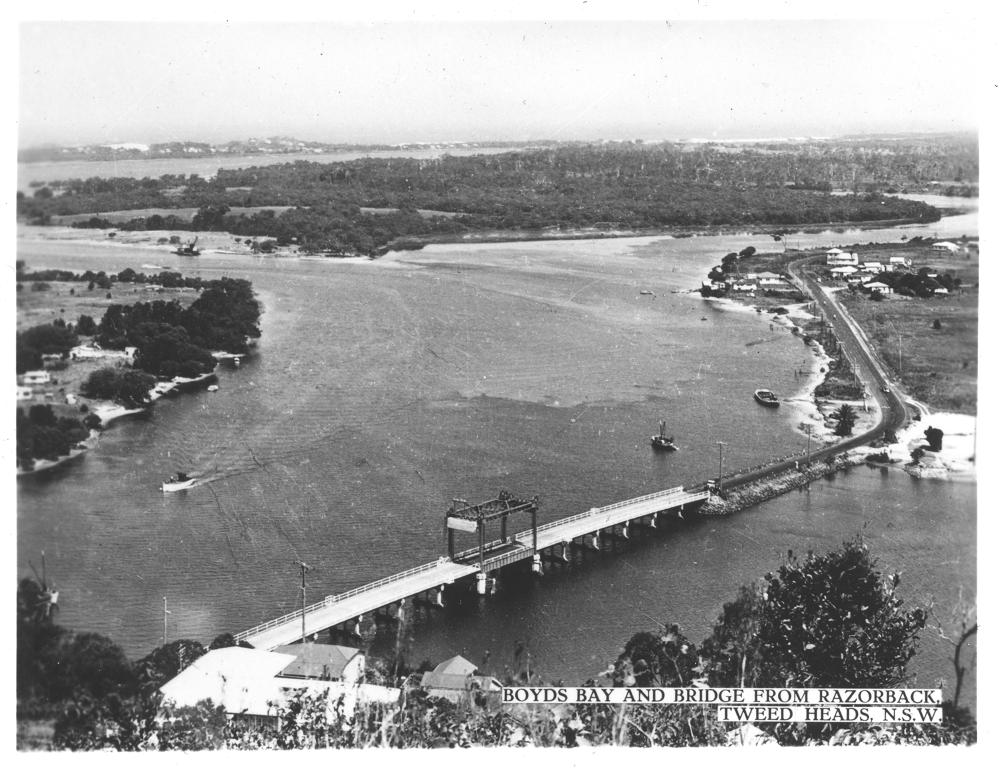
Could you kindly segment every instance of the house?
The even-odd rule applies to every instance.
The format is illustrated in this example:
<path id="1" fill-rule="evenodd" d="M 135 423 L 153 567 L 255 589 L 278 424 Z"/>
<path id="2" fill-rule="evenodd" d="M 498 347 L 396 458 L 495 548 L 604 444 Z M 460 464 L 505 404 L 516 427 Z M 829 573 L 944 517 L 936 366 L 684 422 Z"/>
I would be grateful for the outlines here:
<path id="1" fill-rule="evenodd" d="M 193 706 L 203 700 L 209 700 L 216 705 L 221 705 L 229 716 L 257 724 L 275 724 L 279 709 L 300 693 L 328 694 L 330 705 L 327 718 L 333 718 L 336 701 L 343 697 L 344 712 L 350 715 L 359 701 L 389 703 L 396 702 L 399 697 L 399 689 L 341 681 L 327 681 L 305 678 L 284 677 L 283 672 L 287 669 L 302 672 L 315 671 L 308 648 L 319 644 L 307 644 L 298 646 L 298 653 L 288 654 L 241 647 L 231 647 L 213 650 L 205 654 L 160 688 L 165 700 L 182 707 Z M 296 661 L 303 657 L 307 658 L 296 668 Z"/>
<path id="2" fill-rule="evenodd" d="M 493 677 L 478 675 L 478 669 L 476 665 L 460 656 L 456 656 L 441 663 L 432 671 L 424 672 L 420 685 L 430 696 L 443 697 L 452 701 L 461 701 L 471 691 L 497 692 L 503 688 L 501 683 Z"/>
<path id="3" fill-rule="evenodd" d="M 829 270 L 832 276 L 836 278 L 845 278 L 850 275 L 858 272 L 858 268 L 851 266 L 843 266 L 839 267 L 835 267 Z"/>
<path id="4" fill-rule="evenodd" d="M 846 276 L 845 280 L 848 285 L 857 285 L 862 283 L 864 279 L 862 277 L 855 275 Z"/>
<path id="5" fill-rule="evenodd" d="M 747 279 L 757 282 L 761 286 L 768 286 L 783 285 L 786 281 L 782 276 L 769 272 L 764 272 L 762 273 L 752 273 L 747 275 Z"/>
<path id="6" fill-rule="evenodd" d="M 959 250 L 961 248 L 956 244 L 949 241 L 942 241 L 933 244 L 932 248 L 935 252 L 944 253 L 953 253 Z"/>
<path id="7" fill-rule="evenodd" d="M 912 260 L 908 260 L 904 257 L 895 256 L 897 257 L 890 257 L 889 262 L 890 266 L 894 268 L 899 267 L 908 267 L 912 264 Z"/>
<path id="8" fill-rule="evenodd" d="M 934 294 L 941 295 L 947 295 L 949 294 L 949 290 L 947 288 L 941 287 L 940 288 L 934 289 Z"/>
<path id="9" fill-rule="evenodd" d="M 826 262 L 827 266 L 838 266 L 857 265 L 859 260 L 857 253 L 851 252 L 845 252 L 839 249 L 834 248 L 826 251 Z"/>
<path id="10" fill-rule="evenodd" d="M 882 263 L 878 262 L 865 262 L 861 268 L 862 271 L 872 273 L 878 273 L 884 271 L 885 267 Z"/>
<path id="11" fill-rule="evenodd" d="M 46 371 L 29 371 L 22 375 L 20 384 L 26 386 L 43 384 L 47 384 L 51 382 L 50 374 Z"/>
<path id="12" fill-rule="evenodd" d="M 329 644 L 295 644 L 276 647 L 273 651 L 277 653 L 295 655 L 295 659 L 278 674 L 280 677 L 324 680 L 329 681 L 341 681 L 352 684 L 360 682 L 364 677 L 365 658 L 359 649 Z"/>
<path id="13" fill-rule="evenodd" d="M 33 397 L 33 392 L 31 388 L 27 387 L 18 386 L 16 392 L 16 401 L 22 401 L 29 400 Z"/>
<path id="14" fill-rule="evenodd" d="M 62 359 L 62 355 L 58 353 L 54 353 L 52 354 L 43 354 L 41 357 L 43 363 L 54 362 L 58 361 Z"/>
<path id="15" fill-rule="evenodd" d="M 862 288 L 869 291 L 881 293 L 885 295 L 893 293 L 893 290 L 886 284 L 879 282 L 872 282 L 863 285 Z"/>

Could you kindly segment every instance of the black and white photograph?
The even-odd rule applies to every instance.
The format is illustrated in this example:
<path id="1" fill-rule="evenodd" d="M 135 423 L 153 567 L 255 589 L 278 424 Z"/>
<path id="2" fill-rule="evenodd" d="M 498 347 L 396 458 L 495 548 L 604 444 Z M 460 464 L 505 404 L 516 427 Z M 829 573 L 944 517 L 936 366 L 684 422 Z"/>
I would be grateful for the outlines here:
<path id="1" fill-rule="evenodd" d="M 977 455 L 990 433 L 978 431 L 980 122 L 988 106 L 983 68 L 997 51 L 984 19 L 961 3 L 851 18 L 790 5 L 592 3 L 485 11 L 439 4 L 238 18 L 198 8 L 31 17 L 9 23 L 17 156 L 11 292 L 15 292 L 16 441 L 7 440 L 16 613 L 16 751 L 24 753 L 476 748 L 546 748 L 557 762 L 609 748 L 978 746 Z"/>

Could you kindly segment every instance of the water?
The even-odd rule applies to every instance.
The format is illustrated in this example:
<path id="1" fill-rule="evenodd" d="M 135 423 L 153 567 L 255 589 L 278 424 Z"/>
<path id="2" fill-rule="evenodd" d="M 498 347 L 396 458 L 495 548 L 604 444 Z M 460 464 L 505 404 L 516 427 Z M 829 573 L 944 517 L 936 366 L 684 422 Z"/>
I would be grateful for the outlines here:
<path id="1" fill-rule="evenodd" d="M 321 163 L 346 162 L 368 157 L 377 158 L 403 157 L 421 159 L 432 159 L 447 154 L 455 156 L 486 155 L 510 152 L 511 148 L 480 148 L 470 149 L 452 148 L 432 149 L 428 148 L 357 152 L 311 153 L 246 156 L 234 156 L 220 155 L 199 157 L 86 161 L 80 160 L 30 163 L 17 163 L 17 190 L 30 192 L 32 183 L 48 183 L 73 179 L 106 178 L 158 178 L 167 174 L 188 176 L 193 173 L 209 179 L 221 169 L 237 169 L 303 161 Z"/>
<path id="2" fill-rule="evenodd" d="M 362 264 L 203 255 L 194 261 L 157 253 L 157 264 L 210 278 L 226 275 L 250 278 L 266 306 L 258 352 L 239 369 L 219 368 L 220 391 L 162 399 L 148 416 L 119 422 L 86 457 L 18 484 L 18 573 L 43 549 L 61 590 L 62 624 L 108 634 L 135 658 L 161 643 L 163 596 L 171 603 L 169 636 L 208 640 L 296 609 L 299 598 L 297 559 L 312 563 L 308 600 L 343 591 L 443 555 L 443 514 L 454 496 L 478 502 L 506 489 L 517 495 L 541 494 L 541 522 L 716 474 L 719 441 L 724 441 L 726 470 L 745 468 L 805 448 L 793 407 L 774 411 L 754 407 L 753 388 L 795 394 L 811 356 L 801 341 L 754 313 L 725 311 L 685 294 L 723 254 L 747 246 L 774 248 L 768 237 L 728 236 L 433 247 Z M 937 483 L 860 468 L 727 519 L 685 525 L 559 569 L 537 582 L 513 569 L 504 573 L 500 592 L 492 598 L 457 597 L 441 615 L 417 615 L 412 657 L 437 660 L 462 652 L 477 662 L 487 648 L 493 673 L 513 664 L 515 643 L 526 642 L 535 669 L 573 684 L 604 669 L 632 633 L 657 621 L 678 622 L 698 642 L 737 588 L 779 565 L 786 551 L 827 550 L 863 530 L 886 567 L 904 571 L 904 596 L 919 603 L 932 593 L 941 607 L 975 593 L 975 485 Z M 140 248 L 21 241 L 17 254 L 32 267 L 118 270 L 150 260 Z M 923 684 L 948 673 L 946 648 L 928 648 L 916 664 Z M 208 481 L 183 493 L 163 495 L 158 484 L 177 468 L 203 475 Z M 668 455 L 653 453 L 647 440 L 664 417 L 682 450 Z M 803 246 L 845 236 L 823 234 L 802 237 Z M 893 241 L 922 229 L 888 230 Z M 392 641 L 385 632 L 374 640 L 376 651 Z"/>

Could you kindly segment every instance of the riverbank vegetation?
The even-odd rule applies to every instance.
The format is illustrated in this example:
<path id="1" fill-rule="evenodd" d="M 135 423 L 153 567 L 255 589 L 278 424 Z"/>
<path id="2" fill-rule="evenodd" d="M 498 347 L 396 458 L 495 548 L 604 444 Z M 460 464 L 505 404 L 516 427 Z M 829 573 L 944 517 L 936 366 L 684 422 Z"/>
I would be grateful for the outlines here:
<path id="1" fill-rule="evenodd" d="M 480 693 L 459 704 L 428 696 L 410 674 L 386 678 L 384 672 L 396 665 L 375 665 L 378 682 L 401 687 L 400 701 L 388 705 L 361 703 L 351 717 L 320 695 L 304 694 L 279 709 L 276 724 L 264 725 L 229 718 L 209 701 L 180 710 L 162 702 L 157 689 L 207 651 L 199 641 L 171 641 L 133 664 L 110 639 L 93 633 L 74 633 L 54 623 L 43 583 L 27 577 L 19 583 L 17 609 L 17 679 L 19 748 L 142 750 L 360 747 L 583 746 L 704 746 L 733 744 L 736 724 L 722 724 L 708 706 L 605 705 L 499 706 L 494 695 Z M 709 636 L 699 645 L 688 640 L 678 626 L 667 623 L 632 636 L 606 672 L 611 681 L 587 680 L 583 686 L 691 686 L 889 688 L 908 684 L 907 666 L 931 617 L 923 608 L 906 609 L 897 594 L 899 575 L 883 575 L 867 547 L 859 538 L 826 555 L 792 556 L 760 581 L 743 587 L 723 609 Z M 944 703 L 944 723 L 915 726 L 879 724 L 759 724 L 757 740 L 785 745 L 852 744 L 970 744 L 976 741 L 976 724 L 970 711 L 953 698 Z M 547 685 L 536 670 L 507 673 L 507 685 Z M 961 646 L 976 630 L 967 622 L 958 630 L 956 672 L 967 672 L 960 662 Z M 232 636 L 222 634 L 207 649 L 235 645 Z"/>
<path id="2" fill-rule="evenodd" d="M 39 459 L 53 462 L 70 455 L 71 451 L 82 448 L 81 444 L 90 437 L 90 430 L 99 427 L 101 421 L 96 417 L 89 415 L 82 420 L 74 417 L 58 416 L 49 404 L 36 404 L 29 407 L 26 413 L 23 407 L 18 407 L 16 413 L 16 458 L 18 467 L 24 470 L 32 470 Z"/>
<path id="3" fill-rule="evenodd" d="M 969 165 L 964 143 L 938 148 L 953 163 L 916 161 L 917 151 L 879 153 L 851 146 L 820 153 L 806 146 L 747 148 L 735 153 L 728 148 L 660 143 L 570 144 L 491 155 L 426 159 L 398 158 L 363 158 L 348 162 L 323 164 L 304 161 L 243 169 L 220 169 L 215 178 L 164 176 L 159 179 L 109 179 L 67 180 L 40 188 L 30 197 L 18 194 L 18 216 L 31 223 L 49 224 L 54 216 L 90 215 L 74 226 L 106 228 L 114 224 L 99 215 L 104 212 L 151 209 L 198 209 L 191 219 L 157 213 L 113 225 L 128 230 L 225 231 L 241 237 L 265 237 L 310 252 L 375 254 L 389 247 L 419 246 L 422 242 L 490 231 L 643 230 L 668 227 L 707 228 L 728 225 L 778 228 L 823 223 L 852 223 L 893 220 L 936 221 L 941 212 L 928 205 L 881 194 L 887 179 L 939 175 L 946 166 L 958 175 L 978 175 L 978 165 Z M 850 173 L 852 194 L 834 195 L 819 190 L 827 185 L 841 187 Z M 861 166 L 873 179 L 869 189 L 858 182 Z M 234 215 L 239 207 L 259 210 Z"/>

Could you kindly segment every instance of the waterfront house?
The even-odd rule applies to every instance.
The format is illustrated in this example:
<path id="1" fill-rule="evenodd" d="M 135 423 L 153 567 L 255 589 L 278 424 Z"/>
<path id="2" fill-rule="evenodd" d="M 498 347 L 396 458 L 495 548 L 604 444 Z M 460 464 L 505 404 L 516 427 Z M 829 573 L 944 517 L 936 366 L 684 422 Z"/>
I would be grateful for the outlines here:
<path id="1" fill-rule="evenodd" d="M 295 660 L 280 671 L 279 677 L 340 681 L 351 684 L 360 682 L 363 678 L 365 667 L 365 658 L 359 649 L 329 644 L 297 644 L 275 647 L 274 653 L 295 655 Z"/>
<path id="2" fill-rule="evenodd" d="M 426 690 L 429 696 L 443 697 L 455 702 L 461 701 L 474 691 L 497 692 L 502 689 L 502 684 L 496 679 L 490 676 L 479 675 L 477 666 L 459 655 L 440 663 L 433 671 L 424 672 L 420 686 Z"/>
<path id="3" fill-rule="evenodd" d="M 310 657 L 308 653 L 287 654 L 241 647 L 230 647 L 209 651 L 160 688 L 165 700 L 179 707 L 193 706 L 204 699 L 223 707 L 227 716 L 258 725 L 276 725 L 280 708 L 286 707 L 292 698 L 303 693 L 328 695 L 327 717 L 333 720 L 337 702 L 342 700 L 344 713 L 350 715 L 359 701 L 389 703 L 397 702 L 400 693 L 398 689 L 367 684 L 287 677 L 282 674 L 287 669 L 306 671 L 316 670 L 307 662 L 300 668 L 293 667 L 298 659 Z"/>
<path id="4" fill-rule="evenodd" d="M 932 244 L 932 250 L 939 253 L 953 253 L 959 250 L 960 247 L 955 243 L 948 241 L 943 241 Z"/>

